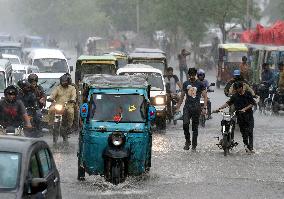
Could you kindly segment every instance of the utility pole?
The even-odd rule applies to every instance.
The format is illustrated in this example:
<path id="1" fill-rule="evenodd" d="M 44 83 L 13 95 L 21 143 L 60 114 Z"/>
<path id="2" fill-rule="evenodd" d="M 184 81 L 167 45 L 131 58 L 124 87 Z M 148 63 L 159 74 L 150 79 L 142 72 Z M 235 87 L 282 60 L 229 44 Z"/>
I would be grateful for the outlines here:
<path id="1" fill-rule="evenodd" d="M 250 30 L 251 28 L 251 17 L 252 3 L 253 3 L 252 0 L 246 0 L 246 16 L 247 30 Z"/>
<path id="2" fill-rule="evenodd" d="M 136 30 L 138 35 L 140 31 L 140 11 L 139 2 L 140 4 L 139 0 L 137 0 L 136 3 Z"/>

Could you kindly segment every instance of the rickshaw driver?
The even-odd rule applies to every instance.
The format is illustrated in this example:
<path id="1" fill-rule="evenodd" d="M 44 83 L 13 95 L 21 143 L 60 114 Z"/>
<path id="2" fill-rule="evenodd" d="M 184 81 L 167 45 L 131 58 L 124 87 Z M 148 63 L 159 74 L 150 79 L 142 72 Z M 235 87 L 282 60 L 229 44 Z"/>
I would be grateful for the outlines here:
<path id="1" fill-rule="evenodd" d="M 60 85 L 57 86 L 53 91 L 50 96 L 50 99 L 54 101 L 59 104 L 63 104 L 67 103 L 65 107 L 65 112 L 64 116 L 66 117 L 67 124 L 65 125 L 67 128 L 63 130 L 63 135 L 62 133 L 63 141 L 67 143 L 67 135 L 68 133 L 71 129 L 73 124 L 74 116 L 74 103 L 76 103 L 76 90 L 74 86 L 69 85 L 70 81 L 68 75 L 64 74 L 64 75 L 60 77 Z M 54 123 L 55 108 L 55 104 L 51 104 L 48 114 L 49 124 L 51 130 Z"/>

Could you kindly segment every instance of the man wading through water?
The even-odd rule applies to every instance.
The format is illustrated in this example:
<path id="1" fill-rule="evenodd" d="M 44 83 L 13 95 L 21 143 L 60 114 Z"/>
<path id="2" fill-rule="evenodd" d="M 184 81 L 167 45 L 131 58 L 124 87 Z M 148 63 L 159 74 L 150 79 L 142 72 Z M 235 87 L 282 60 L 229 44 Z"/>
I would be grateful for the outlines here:
<path id="1" fill-rule="evenodd" d="M 177 110 L 178 112 L 182 103 L 183 103 L 184 97 L 186 94 L 186 99 L 185 104 L 183 110 L 183 128 L 186 141 L 185 143 L 184 150 L 189 150 L 191 143 L 190 135 L 189 130 L 190 118 L 192 121 L 192 150 L 196 151 L 198 132 L 199 119 L 201 112 L 206 113 L 207 109 L 207 94 L 206 89 L 203 83 L 199 81 L 196 77 L 197 71 L 195 68 L 189 68 L 188 72 L 189 78 L 189 80 L 185 81 L 183 84 L 183 89 L 182 91 L 180 100 L 177 105 Z M 201 94 L 204 99 L 204 103 L 203 110 L 201 110 L 200 100 L 201 96 Z"/>

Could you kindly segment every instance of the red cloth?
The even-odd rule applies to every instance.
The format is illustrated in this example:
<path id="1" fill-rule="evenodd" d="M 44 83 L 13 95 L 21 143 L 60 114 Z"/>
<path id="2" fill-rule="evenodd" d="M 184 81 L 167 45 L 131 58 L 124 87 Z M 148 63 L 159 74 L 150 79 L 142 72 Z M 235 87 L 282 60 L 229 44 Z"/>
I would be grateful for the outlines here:
<path id="1" fill-rule="evenodd" d="M 265 28 L 260 24 L 257 24 L 256 29 L 253 31 L 244 31 L 242 34 L 241 38 L 241 42 L 246 43 L 264 44 L 275 45 L 284 45 L 284 21 L 276 21 L 271 27 Z"/>

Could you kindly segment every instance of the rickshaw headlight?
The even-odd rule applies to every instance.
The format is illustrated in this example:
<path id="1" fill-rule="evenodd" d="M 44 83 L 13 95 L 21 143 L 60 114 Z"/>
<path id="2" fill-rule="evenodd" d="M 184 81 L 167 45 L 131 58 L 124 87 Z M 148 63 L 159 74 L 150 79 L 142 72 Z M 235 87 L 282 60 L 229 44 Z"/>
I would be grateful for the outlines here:
<path id="1" fill-rule="evenodd" d="M 120 146 L 122 146 L 125 142 L 125 137 L 123 133 L 119 132 L 113 132 L 110 136 L 110 144 L 117 147 Z"/>
<path id="2" fill-rule="evenodd" d="M 156 98 L 155 96 L 155 104 L 157 105 L 161 105 L 165 104 L 165 98 L 161 96 L 157 96 Z"/>
<path id="3" fill-rule="evenodd" d="M 62 111 L 63 109 L 63 105 L 59 104 L 56 104 L 55 106 L 55 110 L 58 111 Z"/>

